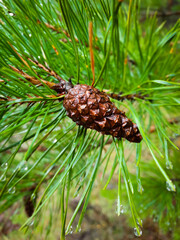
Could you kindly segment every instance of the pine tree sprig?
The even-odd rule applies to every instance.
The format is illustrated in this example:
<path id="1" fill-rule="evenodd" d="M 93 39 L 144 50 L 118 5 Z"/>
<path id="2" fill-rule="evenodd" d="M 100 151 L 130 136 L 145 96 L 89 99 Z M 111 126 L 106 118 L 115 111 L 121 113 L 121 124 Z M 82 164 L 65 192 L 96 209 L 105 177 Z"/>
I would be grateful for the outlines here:
<path id="1" fill-rule="evenodd" d="M 179 19 L 174 25 L 169 24 L 167 29 L 165 23 L 160 23 L 156 15 L 147 15 L 146 19 L 141 22 L 141 16 L 143 3 L 139 1 L 130 1 L 130 5 L 123 1 L 109 1 L 105 0 L 93 1 L 66 0 L 60 1 L 48 1 L 42 0 L 36 1 L 10 0 L 3 0 L 0 4 L 1 9 L 0 14 L 1 19 L 0 34 L 0 149 L 0 213 L 9 208 L 16 202 L 21 200 L 28 195 L 28 201 L 33 200 L 38 195 L 33 211 L 29 219 L 24 219 L 21 228 L 31 229 L 34 220 L 34 233 L 37 226 L 49 221 L 49 225 L 43 233 L 43 237 L 51 232 L 57 216 L 61 214 L 61 238 L 64 239 L 75 219 L 79 220 L 76 229 L 80 229 L 81 224 L 96 184 L 101 181 L 104 187 L 104 191 L 109 195 L 109 186 L 113 181 L 113 177 L 117 178 L 114 191 L 117 202 L 117 214 L 121 214 L 122 206 L 127 204 L 130 214 L 131 223 L 140 235 L 141 221 L 140 216 L 150 215 L 152 206 L 160 216 L 161 223 L 169 219 L 176 222 L 178 211 L 177 207 L 179 194 L 177 156 L 177 144 L 176 139 L 179 134 L 179 120 L 178 112 L 180 100 L 179 65 L 179 35 L 180 23 Z M 78 83 L 91 85 L 93 77 L 91 70 L 88 29 L 89 22 L 93 22 L 93 43 L 95 83 L 96 87 L 107 94 L 115 105 L 137 124 L 143 137 L 142 144 L 132 144 L 126 141 L 118 141 L 109 136 L 104 136 L 95 131 L 76 126 L 67 116 L 62 102 L 67 92 L 61 90 L 62 84 L 74 86 Z M 74 211 L 69 211 L 69 201 L 78 194 L 80 199 Z M 45 208 L 49 209 L 46 220 L 43 216 Z M 141 203 L 145 208 L 142 213 L 140 207 Z M 56 205 L 52 200 L 56 198 Z"/>

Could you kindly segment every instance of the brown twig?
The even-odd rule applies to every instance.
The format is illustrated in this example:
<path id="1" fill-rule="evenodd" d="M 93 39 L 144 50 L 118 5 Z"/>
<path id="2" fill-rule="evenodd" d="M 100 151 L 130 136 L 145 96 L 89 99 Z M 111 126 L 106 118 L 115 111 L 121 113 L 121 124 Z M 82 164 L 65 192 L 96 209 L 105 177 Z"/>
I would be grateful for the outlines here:
<path id="1" fill-rule="evenodd" d="M 70 35 L 67 31 L 62 28 L 57 28 L 54 26 L 50 24 L 46 23 L 45 22 L 45 26 L 53 31 L 57 33 L 64 33 L 67 37 L 67 39 L 68 37 L 70 42 L 73 40 L 70 39 Z M 79 42 L 79 41 L 76 37 L 75 40 L 78 44 Z M 39 20 L 38 23 L 41 23 Z"/>
<path id="2" fill-rule="evenodd" d="M 40 68 L 47 72 L 48 73 L 52 76 L 56 78 L 58 81 L 62 81 L 63 80 L 55 71 L 50 69 L 49 67 L 46 67 L 40 63 L 36 60 L 33 60 L 29 58 L 27 59 L 36 65 Z"/>
<path id="3" fill-rule="evenodd" d="M 31 104 L 29 103 L 40 102 L 41 102 L 43 98 L 44 97 L 38 96 L 34 97 L 36 98 L 30 96 L 29 94 L 28 97 L 29 98 L 31 99 L 27 100 L 26 100 L 18 102 L 13 103 L 13 105 L 17 104 L 21 104 L 19 105 L 26 103 Z M 0 97 L 0 105 L 3 102 L 12 102 L 10 101 L 14 102 L 13 101 L 21 100 L 21 98 L 18 98 L 18 97 L 14 99 L 10 97 L 7 96 L 6 98 L 2 97 Z M 57 96 L 55 95 L 46 95 L 47 99 L 45 100 L 50 100 L 48 99 L 52 100 L 50 99 L 55 100 L 63 100 L 62 94 L 58 94 Z M 39 99 L 37 102 L 37 97 Z M 55 99 L 52 98 L 57 98 Z"/>
<path id="4" fill-rule="evenodd" d="M 46 67 L 38 62 L 37 60 L 33 60 L 29 58 L 28 59 L 28 60 L 35 64 L 40 68 L 47 72 L 48 73 L 52 76 L 56 78 L 59 82 L 58 84 L 55 84 L 51 87 L 50 88 L 54 90 L 61 95 L 58 96 L 65 94 L 66 92 L 67 94 L 68 89 L 73 87 L 73 85 L 70 80 L 69 82 L 68 80 L 68 82 L 63 79 L 53 70 L 52 70 L 48 67 Z"/>
<path id="5" fill-rule="evenodd" d="M 41 145 L 36 149 L 40 152 L 44 152 L 48 149 L 44 146 L 41 146 Z M 26 148 L 20 148 L 18 152 L 18 153 L 22 153 L 27 152 L 28 149 Z M 4 152 L 2 153 L 8 154 L 12 154 L 12 151 L 11 150 L 7 150 Z"/>
<path id="6" fill-rule="evenodd" d="M 68 39 L 71 43 L 73 41 L 70 39 L 70 35 L 67 31 L 62 28 L 57 28 L 54 26 L 48 23 L 45 23 L 45 26 L 55 32 L 59 34 L 60 33 L 64 33 L 64 34 Z M 75 36 L 74 40 L 78 43 L 79 43 L 79 41 Z M 67 40 L 63 38 L 63 39 L 60 40 L 64 42 L 65 42 L 66 44 Z M 95 49 L 99 50 L 101 49 L 97 46 L 94 46 Z M 87 43 L 84 44 L 86 45 L 84 46 L 89 47 L 89 44 Z M 38 23 L 40 24 L 41 23 L 38 19 Z"/>
<path id="7" fill-rule="evenodd" d="M 91 21 L 89 24 L 89 40 L 90 54 L 91 64 L 91 68 L 93 76 L 92 86 L 94 86 L 95 80 L 95 74 L 94 65 L 94 61 L 93 46 L 93 24 Z"/>
<path id="8" fill-rule="evenodd" d="M 136 98 L 143 99 L 145 100 L 148 95 L 141 95 L 140 93 L 138 94 L 131 94 L 124 96 L 121 95 L 123 94 L 119 94 L 111 93 L 106 95 L 108 95 L 108 96 L 114 99 L 121 101 L 127 100 L 134 101 L 135 99 Z"/>
<path id="9" fill-rule="evenodd" d="M 171 124 L 178 123 L 180 120 L 179 118 L 175 118 L 167 121 Z M 155 125 L 152 125 L 150 128 L 149 132 L 152 133 L 156 131 L 156 129 Z"/>
<path id="10" fill-rule="evenodd" d="M 175 181 L 180 181 L 180 178 L 173 178 L 170 180 Z"/>
<path id="11" fill-rule="evenodd" d="M 52 88 L 55 84 L 55 83 L 47 81 L 40 79 L 42 80 L 36 79 L 36 78 L 29 75 L 21 70 L 14 67 L 10 65 L 9 65 L 12 70 L 18 73 L 25 78 L 34 85 L 42 86 L 44 84 L 48 86 L 50 88 Z"/>
<path id="12" fill-rule="evenodd" d="M 166 17 L 175 16 L 178 15 L 176 16 L 180 15 L 180 11 L 175 11 L 173 12 L 170 11 L 166 12 L 158 12 L 157 15 L 159 17 Z"/>
<path id="13" fill-rule="evenodd" d="M 16 100 L 21 100 L 21 98 L 16 97 L 18 98 L 14 99 L 12 98 L 7 96 L 6 98 L 4 97 L 0 97 L 0 105 L 8 102 L 13 102 L 14 100 L 14 103 L 12 103 L 12 107 L 13 106 L 17 104 L 21 105 L 27 103 L 29 104 L 27 105 L 34 104 L 37 102 L 42 102 L 43 99 L 44 102 L 48 100 L 51 100 L 56 101 L 54 100 L 62 101 L 64 99 L 63 94 L 57 94 L 57 96 L 55 95 L 46 95 L 47 99 L 44 100 L 43 97 L 35 95 L 37 96 L 35 98 L 30 96 L 31 95 L 27 95 L 30 100 L 26 100 L 18 101 Z M 38 101 L 37 99 L 38 97 Z M 57 99 L 54 99 L 55 98 Z M 15 102 L 16 101 L 18 102 Z"/>
<path id="14" fill-rule="evenodd" d="M 180 15 L 180 11 L 173 11 L 175 12 L 171 11 L 169 11 L 165 12 L 167 11 L 158 12 L 152 11 L 154 12 L 150 12 L 148 16 L 148 17 L 152 17 L 156 15 L 158 17 L 162 17 L 163 18 L 167 17 L 176 16 Z M 143 14 L 142 12 L 141 16 L 143 16 L 141 19 L 141 21 L 144 21 L 147 17 L 146 18 L 146 13 Z"/>

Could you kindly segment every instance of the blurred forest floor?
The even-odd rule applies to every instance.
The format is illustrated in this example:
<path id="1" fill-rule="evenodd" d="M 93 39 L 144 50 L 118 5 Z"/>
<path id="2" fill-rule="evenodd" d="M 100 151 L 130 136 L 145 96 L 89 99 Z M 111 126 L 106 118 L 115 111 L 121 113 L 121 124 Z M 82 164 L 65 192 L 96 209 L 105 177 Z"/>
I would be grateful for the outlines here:
<path id="1" fill-rule="evenodd" d="M 89 204 L 83 220 L 82 226 L 82 230 L 77 233 L 73 231 L 77 223 L 75 220 L 72 228 L 72 232 L 69 233 L 66 238 L 68 240 L 124 240 L 137 239 L 137 237 L 134 235 L 133 228 L 129 225 L 128 220 L 129 216 L 124 214 L 119 216 L 111 209 L 107 206 L 107 202 L 103 200 L 103 204 Z M 21 240 L 27 239 L 42 240 L 46 239 L 53 240 L 55 239 L 60 240 L 60 234 L 59 221 L 54 223 L 53 230 L 47 237 L 43 236 L 40 232 L 34 231 L 32 230 L 30 235 L 25 235 L 21 232 L 18 231 L 21 225 L 16 222 L 18 221 L 11 220 L 11 217 L 7 217 L 7 214 L 0 214 L 0 240 L 12 240 L 16 239 Z M 172 240 L 171 231 L 165 234 L 159 229 L 158 224 L 152 218 L 148 218 L 143 221 L 142 236 L 138 238 L 141 240 Z M 78 198 L 71 200 L 70 206 L 73 211 L 78 203 Z M 17 206 L 13 206 L 12 208 L 8 210 L 9 216 L 13 216 L 16 212 Z M 44 212 L 43 214 L 45 218 L 48 213 Z"/>

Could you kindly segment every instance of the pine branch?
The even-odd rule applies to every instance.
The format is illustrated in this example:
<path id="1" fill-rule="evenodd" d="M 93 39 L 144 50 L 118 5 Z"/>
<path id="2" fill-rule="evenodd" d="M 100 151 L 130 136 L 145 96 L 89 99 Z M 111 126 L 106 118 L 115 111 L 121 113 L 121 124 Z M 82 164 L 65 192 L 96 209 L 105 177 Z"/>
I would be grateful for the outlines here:
<path id="1" fill-rule="evenodd" d="M 37 149 L 37 151 L 41 152 L 45 152 L 47 149 L 47 147 L 40 145 Z M 24 153 L 28 151 L 28 148 L 20 148 L 18 152 L 20 153 Z M 12 154 L 12 151 L 10 150 L 6 150 L 6 151 L 2 153 L 4 154 Z"/>
<path id="2" fill-rule="evenodd" d="M 38 67 L 42 69 L 48 73 L 52 76 L 56 78 L 60 83 L 58 84 L 56 84 L 52 82 L 45 81 L 41 79 L 41 80 L 41 81 L 39 80 L 23 72 L 23 71 L 16 68 L 12 66 L 10 66 L 13 70 L 17 72 L 27 79 L 29 81 L 35 85 L 42 86 L 42 84 L 41 82 L 42 80 L 42 82 L 48 86 L 52 89 L 53 89 L 58 92 L 61 86 L 62 82 L 67 82 L 61 78 L 56 72 L 48 67 L 46 67 L 40 63 L 36 60 L 32 60 L 31 58 L 28 58 L 28 60 L 35 64 Z M 134 94 L 127 95 L 125 96 L 120 96 L 123 94 L 118 94 L 112 93 L 108 94 L 106 93 L 108 96 L 114 99 L 121 101 L 128 100 L 133 101 L 137 98 L 145 100 L 148 95 Z M 50 95 L 52 96 L 46 96 L 49 97 L 54 97 L 54 95 Z"/>
<path id="3" fill-rule="evenodd" d="M 33 60 L 29 58 L 27 59 L 36 65 L 40 68 L 47 72 L 48 73 L 52 76 L 56 78 L 58 81 L 63 81 L 61 80 L 65 81 L 53 70 L 52 70 L 48 67 L 46 67 L 40 63 L 36 60 Z"/>
<path id="4" fill-rule="evenodd" d="M 48 23 L 45 23 L 46 27 L 57 33 L 64 33 L 67 37 L 68 38 L 69 38 L 70 43 L 72 40 L 70 38 L 70 34 L 65 30 L 61 28 L 57 28 L 54 26 Z M 76 37 L 75 40 L 78 44 L 79 42 L 79 41 Z M 38 23 L 41 23 L 39 20 Z"/>
<path id="5" fill-rule="evenodd" d="M 8 96 L 6 98 L 2 97 L 0 97 L 0 104 L 1 104 L 5 102 L 14 102 L 13 105 L 16 104 L 21 104 L 19 105 L 26 103 L 30 103 L 28 104 L 32 103 L 44 101 L 51 100 L 51 99 L 54 100 L 63 100 L 62 94 L 58 94 L 57 96 L 55 95 L 47 95 L 46 98 L 36 95 L 36 97 L 35 98 L 27 94 L 28 99 L 24 100 L 20 100 L 22 99 L 18 97 L 16 98 L 12 98 Z M 18 100 L 20 101 L 17 101 Z"/>
<path id="6" fill-rule="evenodd" d="M 153 11 L 149 13 L 148 16 L 148 17 L 152 17 L 155 16 L 164 18 L 174 16 L 178 16 L 180 15 L 180 11 L 163 11 L 159 12 L 155 11 Z M 141 15 L 145 15 L 141 18 L 141 22 L 142 21 L 146 20 L 147 16 L 146 17 L 147 13 L 141 13 Z"/>
<path id="7" fill-rule="evenodd" d="M 43 79 L 40 80 L 36 78 L 29 75 L 21 70 L 14 67 L 10 65 L 9 65 L 11 69 L 21 75 L 34 85 L 42 86 L 43 84 L 41 83 L 43 83 L 49 87 L 50 88 L 52 88 L 55 84 L 55 83 L 43 80 Z"/>
<path id="8" fill-rule="evenodd" d="M 122 101 L 126 100 L 135 101 L 137 97 L 138 98 L 141 99 L 146 100 L 146 97 L 150 96 L 148 95 L 141 95 L 141 93 L 137 94 L 131 94 L 123 96 L 120 96 L 123 94 L 119 94 L 111 93 L 106 95 L 108 95 L 108 96 L 112 98 L 117 100 Z"/>
<path id="9" fill-rule="evenodd" d="M 71 41 L 72 43 L 71 37 L 70 39 L 70 35 L 65 29 L 61 28 L 57 28 L 54 26 L 48 23 L 44 23 L 46 27 L 59 34 L 62 33 L 64 33 L 68 39 L 70 43 Z M 98 50 L 100 50 L 100 49 L 99 47 L 95 45 L 94 48 Z M 79 43 L 79 41 L 75 36 L 74 40 L 75 38 L 76 43 Z M 62 41 L 66 43 L 68 41 L 65 39 L 61 39 Z M 89 47 L 89 45 L 86 41 L 85 46 L 88 47 Z M 41 23 L 38 19 L 38 23 L 40 24 Z"/>
<path id="10" fill-rule="evenodd" d="M 75 125 L 64 119 L 66 115 L 62 105 L 54 100 L 62 100 L 64 95 L 68 92 L 66 87 L 73 87 L 72 83 L 64 80 L 58 73 L 59 67 L 63 76 L 74 76 L 83 84 L 91 85 L 92 76 L 89 65 L 89 48 L 87 32 L 87 23 L 93 20 L 94 30 L 103 45 L 99 44 L 101 50 L 100 54 L 95 53 L 95 71 L 98 76 L 98 88 L 103 90 L 108 96 L 119 101 L 128 101 L 120 104 L 130 111 L 130 113 L 143 135 L 144 141 L 136 147 L 136 157 L 135 155 L 137 172 L 136 181 L 138 185 L 141 180 L 140 174 L 141 168 L 139 164 L 143 151 L 149 150 L 164 179 L 169 185 L 172 191 L 176 191 L 172 179 L 178 179 L 177 175 L 168 177 L 164 170 L 165 166 L 164 162 L 159 161 L 158 155 L 168 157 L 169 145 L 173 144 L 169 138 L 171 130 L 175 132 L 176 125 L 169 129 L 165 116 L 165 112 L 174 113 L 179 102 L 179 97 L 177 91 L 179 86 L 176 81 L 171 80 L 171 76 L 176 79 L 178 75 L 176 48 L 178 41 L 178 23 L 168 31 L 157 25 L 156 17 L 149 19 L 148 24 L 139 24 L 137 7 L 135 1 L 130 1 L 130 6 L 126 13 L 119 2 L 112 0 L 112 4 L 103 0 L 97 4 L 93 1 L 72 1 L 52 1 L 48 4 L 44 1 L 27 1 L 27 5 L 20 1 L 5 1 L 7 6 L 2 14 L 3 23 L 1 30 L 2 34 L 0 63 L 2 72 L 0 105 L 1 111 L 0 117 L 2 152 L 6 151 L 7 157 L 3 155 L 2 161 L 9 166 L 3 173 L 7 180 L 3 183 L 2 198 L 8 196 L 8 204 L 10 199 L 15 202 L 14 196 L 22 196 L 20 190 L 37 182 L 41 185 L 44 181 L 48 183 L 33 214 L 33 219 L 38 212 L 46 203 L 57 189 L 60 189 L 61 206 L 62 228 L 65 236 L 66 217 L 68 201 L 73 185 L 78 186 L 77 194 L 82 188 L 82 195 L 68 227 L 72 225 L 78 210 L 82 209 L 78 225 L 80 226 L 100 166 L 106 165 L 103 171 L 103 175 L 108 174 L 107 187 L 115 171 L 119 170 L 118 191 L 117 191 L 119 215 L 125 192 L 128 198 L 134 221 L 134 225 L 138 230 L 139 217 L 133 200 L 136 194 L 134 190 L 129 170 L 126 164 L 124 153 L 131 146 L 127 142 L 112 141 L 111 137 L 104 138 L 96 131 L 87 131 L 81 126 L 74 129 Z M 30 160 L 32 155 L 32 165 L 28 163 L 28 170 L 18 175 L 24 160 Z M 147 123 L 156 125 L 158 132 L 155 139 L 149 132 L 150 127 Z M 17 187 L 15 195 L 11 196 L 5 191 L 12 185 Z M 53 22 L 59 22 L 59 15 L 63 16 L 62 28 L 55 27 Z M 52 82 L 45 81 L 44 75 L 51 78 Z M 23 158 L 19 165 L 19 152 L 25 152 L 20 154 Z M 28 149 L 23 148 L 23 144 L 28 141 Z M 173 38 L 174 43 L 172 52 L 170 44 Z M 121 89 L 122 93 L 115 94 L 116 89 Z M 116 148 L 116 157 L 110 154 Z M 8 71 L 7 64 L 11 65 L 12 71 Z M 108 151 L 102 154 L 105 144 Z M 146 27 L 146 36 L 141 35 Z M 113 165 L 112 169 L 107 167 L 109 163 Z M 21 56 L 29 56 L 25 61 Z M 123 87 L 119 79 L 124 79 Z M 20 107 L 18 103 L 28 103 Z M 155 169 L 154 165 L 151 169 L 148 164 L 148 170 Z M 58 168 L 51 172 L 54 165 Z M 137 100 L 138 104 L 130 103 Z M 123 185 L 127 191 L 122 191 Z M 16 14 L 11 16 L 8 12 Z M 153 102 L 149 100 L 152 95 Z M 168 131 L 162 127 L 167 126 Z M 151 181 L 151 185 L 157 182 Z M 128 61 L 132 64 L 126 65 Z M 45 145 L 43 149 L 38 148 Z M 20 69 L 23 63 L 24 68 Z"/>

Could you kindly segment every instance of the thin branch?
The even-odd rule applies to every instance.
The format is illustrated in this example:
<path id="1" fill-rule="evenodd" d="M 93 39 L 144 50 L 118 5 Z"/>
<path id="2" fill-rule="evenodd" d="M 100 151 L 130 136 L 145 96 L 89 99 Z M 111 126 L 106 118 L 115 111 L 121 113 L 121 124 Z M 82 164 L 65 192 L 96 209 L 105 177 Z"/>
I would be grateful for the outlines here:
<path id="1" fill-rule="evenodd" d="M 37 149 L 39 152 L 45 152 L 47 149 L 47 147 L 43 146 L 40 145 Z M 19 153 L 23 153 L 28 151 L 28 149 L 26 148 L 20 148 L 18 152 Z M 1 153 L 3 154 L 12 154 L 12 151 L 11 150 L 7 150 L 3 152 Z"/>
<path id="2" fill-rule="evenodd" d="M 48 23 L 44 23 L 46 27 L 59 34 L 61 33 L 65 33 L 64 34 L 68 39 L 71 43 L 73 41 L 70 39 L 70 35 L 65 29 L 61 28 L 57 28 L 54 26 Z M 94 46 L 95 49 L 99 50 L 101 49 L 97 46 Z M 76 37 L 74 38 L 77 43 L 79 43 L 79 41 Z M 61 38 L 62 41 L 66 43 L 67 41 L 67 40 L 63 38 L 62 40 Z M 87 43 L 84 44 L 86 45 L 84 46 L 89 47 L 89 44 Z M 37 20 L 38 24 L 42 23 L 38 20 L 38 22 Z"/>
<path id="3" fill-rule="evenodd" d="M 63 33 L 68 37 L 70 42 L 71 42 L 70 35 L 67 31 L 61 28 L 57 28 L 54 26 L 50 24 L 46 23 L 45 22 L 46 27 L 57 33 Z M 75 40 L 78 44 L 79 42 L 79 41 L 76 37 Z M 38 21 L 39 24 L 42 22 Z"/>
<path id="4" fill-rule="evenodd" d="M 164 18 L 174 16 L 178 16 L 180 15 L 180 11 L 166 11 L 168 12 L 164 11 L 161 12 L 153 11 L 149 13 L 148 16 L 148 17 L 152 17 L 156 15 L 157 17 L 161 17 Z M 145 19 L 147 18 L 146 11 L 145 13 L 141 13 L 141 16 L 143 16 L 141 19 L 141 21 L 147 20 Z"/>
<path id="5" fill-rule="evenodd" d="M 89 39 L 90 53 L 91 64 L 91 68 L 93 76 L 92 86 L 94 86 L 95 80 L 95 74 L 94 65 L 94 61 L 93 46 L 93 24 L 91 21 L 89 24 Z"/>
<path id="6" fill-rule="evenodd" d="M 159 17 L 165 17 L 176 16 L 180 15 L 180 11 L 175 11 L 173 12 L 170 11 L 166 12 L 158 12 L 157 15 Z M 156 13 L 151 13 L 154 14 Z"/>
<path id="7" fill-rule="evenodd" d="M 36 78 L 29 75 L 21 70 L 14 67 L 10 65 L 9 65 L 12 70 L 18 73 L 25 78 L 30 82 L 35 85 L 42 86 L 43 84 L 41 83 L 43 83 L 49 87 L 50 88 L 54 88 L 52 87 L 56 84 L 55 83 L 47 81 L 41 79 L 41 80 L 36 79 Z"/>
<path id="8" fill-rule="evenodd" d="M 48 73 L 52 76 L 56 78 L 57 80 L 62 81 L 63 79 L 53 70 L 52 70 L 48 67 L 46 67 L 37 61 L 35 60 L 33 60 L 29 58 L 27 59 L 36 65 L 40 68 L 47 72 Z"/>
<path id="9" fill-rule="evenodd" d="M 180 181 L 180 178 L 173 178 L 170 180 L 175 181 Z"/>
<path id="10" fill-rule="evenodd" d="M 148 95 L 141 95 L 140 93 L 138 94 L 129 94 L 131 95 L 122 96 L 121 92 L 120 94 L 111 93 L 106 95 L 108 95 L 108 96 L 114 99 L 121 101 L 128 100 L 133 101 L 137 98 L 145 100 Z"/>
<path id="11" fill-rule="evenodd" d="M 7 43 L 11 46 L 11 47 L 13 50 L 18 56 L 25 65 L 30 69 L 30 66 L 29 65 L 22 57 L 16 50 L 10 42 Z M 33 71 L 34 71 L 34 70 L 33 69 Z M 35 73 L 36 73 L 36 72 L 35 71 Z"/>
<path id="12" fill-rule="evenodd" d="M 67 93 L 68 90 L 73 87 L 73 85 L 71 81 L 68 81 L 68 82 L 63 79 L 53 70 L 52 70 L 48 67 L 46 67 L 38 62 L 38 61 L 30 59 L 29 57 L 28 60 L 35 64 L 40 68 L 47 72 L 48 73 L 52 76 L 56 78 L 59 82 L 58 84 L 55 84 L 51 87 L 50 88 L 54 90 L 58 93 L 62 95 L 66 93 Z"/>
<path id="13" fill-rule="evenodd" d="M 0 104 L 6 102 L 14 102 L 13 105 L 16 104 L 20 104 L 20 105 L 25 103 L 29 103 L 29 104 L 31 103 L 40 102 L 44 100 L 44 101 L 51 100 L 58 100 L 60 101 L 64 99 L 63 96 L 63 94 L 58 94 L 57 96 L 55 95 L 49 95 L 45 96 L 48 98 L 46 99 L 44 99 L 44 98 L 40 96 L 36 96 L 35 98 L 30 96 L 31 95 L 27 95 L 29 99 L 24 100 L 16 102 L 13 101 L 21 100 L 21 98 L 17 98 L 13 99 L 13 98 L 7 96 L 6 98 L 2 97 L 0 97 Z M 54 99 L 55 98 L 57 99 Z"/>
<path id="14" fill-rule="evenodd" d="M 167 121 L 171 124 L 178 123 L 180 122 L 180 118 L 176 117 L 178 118 L 175 118 Z M 155 125 L 152 125 L 150 128 L 149 132 L 152 133 L 156 131 L 156 129 Z"/>

